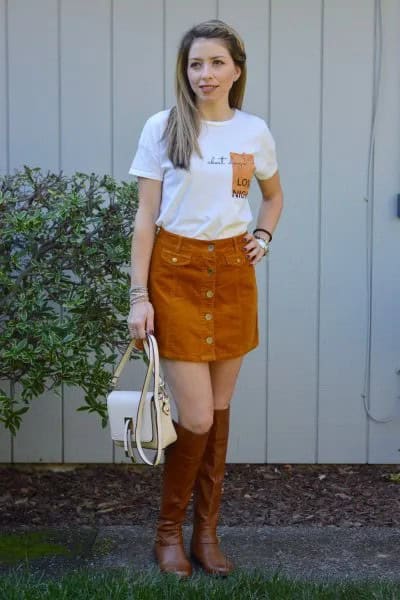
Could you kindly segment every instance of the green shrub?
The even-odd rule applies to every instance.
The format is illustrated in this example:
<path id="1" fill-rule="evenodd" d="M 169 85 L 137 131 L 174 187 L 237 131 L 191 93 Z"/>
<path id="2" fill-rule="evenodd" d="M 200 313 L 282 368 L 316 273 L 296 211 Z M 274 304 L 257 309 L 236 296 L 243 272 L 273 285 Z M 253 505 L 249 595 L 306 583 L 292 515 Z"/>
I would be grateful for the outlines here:
<path id="1" fill-rule="evenodd" d="M 96 412 L 102 417 L 102 427 L 107 425 L 106 395 L 109 389 L 112 373 L 108 365 L 114 364 L 119 351 L 123 351 L 130 339 L 126 321 L 129 310 L 129 268 L 132 228 L 137 208 L 137 188 L 135 183 L 117 183 L 111 176 L 79 173 L 66 177 L 62 172 L 42 174 L 39 168 L 24 167 L 23 171 L 0 177 L 0 384 L 9 381 L 13 390 L 16 383 L 21 384 L 21 401 L 26 405 L 36 396 L 52 388 L 59 396 L 61 384 L 80 386 L 85 392 L 85 405 L 76 410 Z M 21 415 L 29 409 L 8 393 L 9 385 L 0 385 L 0 420 L 14 435 L 20 426 Z"/>

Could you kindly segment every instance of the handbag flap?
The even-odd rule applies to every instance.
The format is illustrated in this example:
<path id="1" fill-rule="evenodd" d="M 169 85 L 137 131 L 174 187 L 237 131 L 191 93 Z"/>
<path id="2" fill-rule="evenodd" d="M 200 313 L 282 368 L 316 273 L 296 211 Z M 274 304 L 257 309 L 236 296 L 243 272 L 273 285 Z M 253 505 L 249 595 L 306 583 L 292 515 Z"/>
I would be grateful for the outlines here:
<path id="1" fill-rule="evenodd" d="M 126 418 L 131 418 L 133 421 L 133 428 L 136 424 L 136 419 L 141 392 L 137 391 L 113 390 L 107 397 L 107 404 L 112 440 L 117 441 L 122 441 L 125 425 Z M 151 408 L 153 392 L 147 392 L 146 399 L 144 404 L 141 441 L 144 443 L 148 443 L 152 441 L 152 429 Z M 134 440 L 133 436 L 134 428 L 131 435 L 133 442 Z"/>

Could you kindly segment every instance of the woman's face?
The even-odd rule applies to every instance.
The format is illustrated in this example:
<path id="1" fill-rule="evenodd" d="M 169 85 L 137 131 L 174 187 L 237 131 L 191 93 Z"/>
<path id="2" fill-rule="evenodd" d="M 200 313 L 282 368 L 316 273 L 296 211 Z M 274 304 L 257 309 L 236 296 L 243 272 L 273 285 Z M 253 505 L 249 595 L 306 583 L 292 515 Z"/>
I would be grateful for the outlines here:
<path id="1" fill-rule="evenodd" d="M 188 58 L 187 73 L 190 85 L 196 96 L 196 104 L 207 102 L 213 103 L 228 102 L 229 92 L 234 82 L 240 77 L 241 69 L 234 62 L 229 51 L 221 39 L 196 38 L 193 42 L 189 51 Z"/>

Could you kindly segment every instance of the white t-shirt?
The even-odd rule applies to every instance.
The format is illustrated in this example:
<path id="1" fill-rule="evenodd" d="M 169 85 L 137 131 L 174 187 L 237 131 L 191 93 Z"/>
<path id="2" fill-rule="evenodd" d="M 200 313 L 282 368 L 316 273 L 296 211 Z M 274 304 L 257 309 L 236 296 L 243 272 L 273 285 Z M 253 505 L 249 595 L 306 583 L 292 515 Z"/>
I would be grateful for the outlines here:
<path id="1" fill-rule="evenodd" d="M 170 109 L 153 114 L 146 122 L 140 137 L 136 154 L 129 170 L 132 175 L 163 181 L 160 211 L 156 224 L 176 234 L 200 239 L 219 239 L 238 235 L 244 232 L 252 219 L 248 198 L 249 187 L 253 175 L 260 180 L 270 178 L 278 169 L 274 140 L 266 123 L 262 118 L 237 109 L 231 120 L 221 121 L 202 121 L 198 141 L 203 156 L 202 160 L 194 151 L 191 156 L 190 172 L 180 168 L 176 169 L 168 158 L 166 141 L 161 139 L 166 125 Z"/>

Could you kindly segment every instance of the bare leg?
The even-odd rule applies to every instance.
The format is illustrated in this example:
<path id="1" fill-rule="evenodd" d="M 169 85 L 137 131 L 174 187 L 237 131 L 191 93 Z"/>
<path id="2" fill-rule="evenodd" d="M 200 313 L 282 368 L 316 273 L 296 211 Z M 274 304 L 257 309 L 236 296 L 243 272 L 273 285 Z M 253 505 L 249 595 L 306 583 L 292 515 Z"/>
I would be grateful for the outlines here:
<path id="1" fill-rule="evenodd" d="M 239 357 L 233 359 L 218 361 L 216 361 L 209 363 L 210 369 L 211 383 L 213 394 L 214 410 L 229 408 L 239 373 L 243 361 L 243 357 Z"/>
<path id="2" fill-rule="evenodd" d="M 214 404 L 209 364 L 205 362 L 176 361 L 162 358 L 161 362 L 165 379 L 178 408 L 179 417 L 179 421 L 182 426 L 196 433 L 203 433 L 209 430 L 212 424 Z"/>

